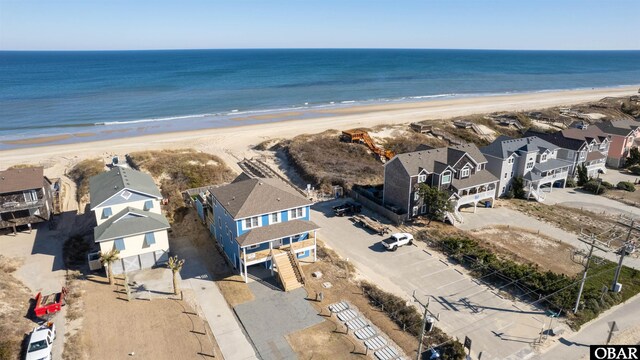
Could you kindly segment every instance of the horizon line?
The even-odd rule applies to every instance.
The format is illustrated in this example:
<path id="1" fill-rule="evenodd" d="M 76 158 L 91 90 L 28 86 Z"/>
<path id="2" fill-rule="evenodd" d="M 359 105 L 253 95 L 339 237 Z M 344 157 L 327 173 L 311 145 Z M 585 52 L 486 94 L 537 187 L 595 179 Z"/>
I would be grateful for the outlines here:
<path id="1" fill-rule="evenodd" d="M 459 51 L 504 51 L 543 52 L 638 52 L 640 49 L 510 49 L 488 48 L 448 48 L 392 47 L 314 47 L 272 47 L 254 47 L 238 48 L 230 47 L 228 48 L 163 48 L 141 49 L 0 49 L 0 52 L 134 52 L 157 51 L 200 51 L 209 50 L 213 51 L 218 50 L 436 50 Z"/>

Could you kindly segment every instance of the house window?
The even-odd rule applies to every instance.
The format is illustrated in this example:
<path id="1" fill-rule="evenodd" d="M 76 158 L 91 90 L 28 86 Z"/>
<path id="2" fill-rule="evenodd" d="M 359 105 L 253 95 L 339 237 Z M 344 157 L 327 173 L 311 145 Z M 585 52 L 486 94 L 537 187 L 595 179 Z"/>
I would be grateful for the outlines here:
<path id="1" fill-rule="evenodd" d="M 449 184 L 451 181 L 451 173 L 449 172 L 442 174 L 442 179 L 441 183 L 444 184 Z"/>
<path id="2" fill-rule="evenodd" d="M 124 251 L 125 249 L 125 245 L 124 240 L 123 238 L 119 238 L 114 240 L 114 249 L 120 251 Z"/>
<path id="3" fill-rule="evenodd" d="M 155 244 L 156 243 L 154 233 L 150 232 L 145 234 L 145 242 L 147 246 L 150 246 Z"/>
<path id="4" fill-rule="evenodd" d="M 418 182 L 420 183 L 422 183 L 426 182 L 427 176 L 424 174 L 422 174 L 418 176 Z"/>
<path id="5" fill-rule="evenodd" d="M 541 157 L 541 162 L 543 162 L 547 160 L 547 154 L 542 154 Z"/>
<path id="6" fill-rule="evenodd" d="M 248 218 L 244 220 L 245 229 L 251 229 L 259 226 L 259 217 L 251 217 L 253 218 Z"/>
<path id="7" fill-rule="evenodd" d="M 412 214 L 413 216 L 417 216 L 418 214 L 419 207 L 418 206 L 414 206 L 412 209 Z"/>
<path id="8" fill-rule="evenodd" d="M 256 249 L 260 247 L 259 243 L 258 245 L 251 245 L 247 247 L 248 250 L 252 250 Z"/>
<path id="9" fill-rule="evenodd" d="M 419 191 L 416 191 L 414 194 L 414 201 L 419 201 L 420 197 L 420 195 Z"/>
<path id="10" fill-rule="evenodd" d="M 427 210 L 427 205 L 425 204 L 421 206 L 421 214 L 425 214 Z"/>
<path id="11" fill-rule="evenodd" d="M 275 212 L 275 213 L 270 214 L 269 220 L 270 224 L 280 223 L 281 221 L 281 216 L 279 212 Z"/>
<path id="12" fill-rule="evenodd" d="M 221 219 L 222 218 L 218 217 L 218 223 L 220 230 L 222 228 L 222 224 Z"/>
<path id="13" fill-rule="evenodd" d="M 534 161 L 529 161 L 528 163 L 527 161 L 526 168 L 528 170 L 532 169 L 534 165 Z"/>
<path id="14" fill-rule="evenodd" d="M 509 173 L 505 173 L 504 176 L 505 180 L 507 178 L 508 174 Z"/>
<path id="15" fill-rule="evenodd" d="M 37 200 L 37 195 L 36 190 L 30 190 L 23 193 L 24 195 L 25 200 L 27 203 L 32 202 L 36 202 Z"/>
<path id="16" fill-rule="evenodd" d="M 304 208 L 299 208 L 295 209 L 291 209 L 290 212 L 290 219 L 298 219 L 303 217 L 304 215 Z"/>
<path id="17" fill-rule="evenodd" d="M 101 218 L 103 219 L 107 219 L 108 217 L 112 216 L 112 211 L 110 207 L 107 207 L 102 210 L 102 214 Z"/>
<path id="18" fill-rule="evenodd" d="M 153 200 L 146 200 L 144 204 L 144 210 L 147 211 L 153 208 Z"/>
<path id="19" fill-rule="evenodd" d="M 132 193 L 126 190 L 125 190 L 119 195 L 126 200 L 127 200 L 131 197 Z"/>
<path id="20" fill-rule="evenodd" d="M 461 177 L 464 178 L 469 177 L 470 173 L 470 170 L 467 168 L 465 168 L 461 170 Z"/>

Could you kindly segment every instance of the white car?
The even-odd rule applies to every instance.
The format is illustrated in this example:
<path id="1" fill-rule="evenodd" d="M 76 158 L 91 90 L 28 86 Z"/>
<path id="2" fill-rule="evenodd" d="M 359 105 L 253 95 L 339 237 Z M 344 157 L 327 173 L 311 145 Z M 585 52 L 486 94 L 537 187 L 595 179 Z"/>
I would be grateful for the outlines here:
<path id="1" fill-rule="evenodd" d="M 25 360 L 50 360 L 52 357 L 52 348 L 53 342 L 56 336 L 56 331 L 54 323 L 49 323 L 35 328 L 30 335 Z"/>
<path id="2" fill-rule="evenodd" d="M 414 239 L 412 234 L 407 233 L 394 233 L 388 239 L 382 240 L 382 244 L 387 250 L 391 251 L 395 251 L 398 247 L 406 245 L 411 245 Z"/>

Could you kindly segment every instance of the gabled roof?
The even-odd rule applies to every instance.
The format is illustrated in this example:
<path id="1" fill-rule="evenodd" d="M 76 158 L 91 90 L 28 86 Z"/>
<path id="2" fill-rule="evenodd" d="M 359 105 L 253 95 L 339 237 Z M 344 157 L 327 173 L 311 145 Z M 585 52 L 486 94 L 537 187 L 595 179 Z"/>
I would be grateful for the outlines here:
<path id="1" fill-rule="evenodd" d="M 493 182 L 497 182 L 499 179 L 495 175 L 491 174 L 488 170 L 485 169 L 475 173 L 473 176 L 465 178 L 460 179 L 454 178 L 452 180 L 452 186 L 459 190 L 469 187 Z"/>
<path id="2" fill-rule="evenodd" d="M 98 174 L 90 179 L 90 201 L 92 210 L 114 195 L 124 189 L 131 191 L 148 195 L 157 199 L 161 199 L 162 195 L 150 175 L 139 171 L 128 168 L 115 166 L 109 171 Z"/>
<path id="3" fill-rule="evenodd" d="M 632 131 L 639 127 L 640 127 L 640 122 L 633 120 L 625 119 L 620 120 L 616 120 L 599 123 L 595 124 L 599 129 L 608 134 L 620 135 L 625 136 L 629 135 Z"/>
<path id="4" fill-rule="evenodd" d="M 279 179 L 265 178 L 255 179 L 251 178 L 234 182 L 230 184 L 214 188 L 209 191 L 234 219 L 238 219 L 253 216 L 294 208 L 311 205 L 313 203 L 304 197 L 294 189 Z"/>
<path id="5" fill-rule="evenodd" d="M 552 133 L 547 133 L 532 131 L 530 130 L 525 133 L 526 137 L 535 136 L 558 146 L 565 149 L 578 150 L 585 145 L 585 139 L 580 140 L 578 139 L 565 137 L 561 131 L 556 132 Z"/>
<path id="6" fill-rule="evenodd" d="M 244 247 L 245 246 L 253 245 L 269 241 L 300 234 L 319 229 L 320 227 L 312 221 L 302 220 L 292 220 L 271 225 L 255 228 L 237 237 L 236 240 L 240 246 Z"/>
<path id="7" fill-rule="evenodd" d="M 28 167 L 30 168 L 14 169 L 0 171 L 0 194 L 9 193 L 42 188 L 44 183 L 43 167 Z"/>
<path id="8" fill-rule="evenodd" d="M 462 159 L 466 154 L 474 161 L 479 164 L 488 162 L 475 144 L 465 144 L 447 147 L 432 149 L 399 154 L 391 160 L 396 160 L 400 162 L 409 175 L 417 175 L 423 169 L 431 173 L 440 173 L 450 166 L 452 167 Z"/>
<path id="9" fill-rule="evenodd" d="M 521 152 L 543 152 L 547 150 L 553 151 L 559 147 L 536 136 L 532 136 L 521 138 L 511 138 L 507 136 L 500 136 L 491 144 L 482 148 L 481 151 L 485 154 L 493 156 L 502 159 L 506 159 L 514 153 Z"/>
<path id="10" fill-rule="evenodd" d="M 127 207 L 122 210 L 101 224 L 94 228 L 94 238 L 95 242 L 99 242 L 132 236 L 133 235 L 162 230 L 170 228 L 169 223 L 163 215 L 148 211 L 144 211 L 130 207 Z"/>

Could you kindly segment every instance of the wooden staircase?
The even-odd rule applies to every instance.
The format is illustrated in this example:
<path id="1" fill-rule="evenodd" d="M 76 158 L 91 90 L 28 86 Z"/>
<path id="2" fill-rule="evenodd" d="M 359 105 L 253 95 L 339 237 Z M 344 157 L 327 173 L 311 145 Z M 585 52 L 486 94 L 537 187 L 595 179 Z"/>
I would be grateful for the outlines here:
<path id="1" fill-rule="evenodd" d="M 289 251 L 272 255 L 273 264 L 278 274 L 279 280 L 285 291 L 290 291 L 303 286 L 303 278 L 301 270 L 293 253 Z"/>

